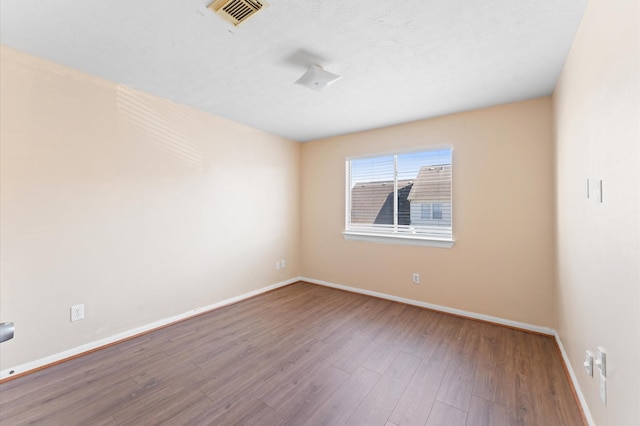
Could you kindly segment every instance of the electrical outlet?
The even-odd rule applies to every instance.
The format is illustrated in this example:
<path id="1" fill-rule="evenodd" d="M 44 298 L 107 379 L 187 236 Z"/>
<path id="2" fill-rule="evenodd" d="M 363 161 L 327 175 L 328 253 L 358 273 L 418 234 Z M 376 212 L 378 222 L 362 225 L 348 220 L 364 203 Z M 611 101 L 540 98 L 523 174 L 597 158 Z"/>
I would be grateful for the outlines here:
<path id="1" fill-rule="evenodd" d="M 278 270 L 280 269 L 280 261 L 276 261 L 275 265 L 275 269 Z"/>
<path id="2" fill-rule="evenodd" d="M 71 316 L 70 320 L 73 321 L 71 322 L 76 321 L 84 319 L 84 304 L 77 304 L 79 305 L 75 305 L 70 308 Z"/>
<path id="3" fill-rule="evenodd" d="M 283 258 L 281 261 L 280 259 L 280 268 L 283 269 L 286 267 L 286 262 Z"/>
<path id="4" fill-rule="evenodd" d="M 413 273 L 412 279 L 414 284 L 419 284 L 420 282 L 420 277 L 419 273 Z"/>
<path id="5" fill-rule="evenodd" d="M 607 405 L 607 391 L 606 387 L 607 387 L 606 383 L 607 379 L 601 374 L 599 376 L 600 379 L 599 388 L 600 397 L 602 401 L 605 406 Z"/>

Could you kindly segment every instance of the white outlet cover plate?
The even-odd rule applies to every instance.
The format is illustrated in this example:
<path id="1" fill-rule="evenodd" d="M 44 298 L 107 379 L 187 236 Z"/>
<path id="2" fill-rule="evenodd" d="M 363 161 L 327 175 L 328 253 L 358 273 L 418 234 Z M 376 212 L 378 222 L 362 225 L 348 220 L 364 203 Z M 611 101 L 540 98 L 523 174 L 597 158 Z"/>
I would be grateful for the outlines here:
<path id="1" fill-rule="evenodd" d="M 600 397 L 602 401 L 605 406 L 607 405 L 607 392 L 606 388 L 607 386 L 606 382 L 607 380 L 603 375 L 599 375 L 600 377 L 599 389 Z"/>
<path id="2" fill-rule="evenodd" d="M 76 321 L 84 319 L 84 304 L 79 304 L 71 307 L 71 321 Z"/>

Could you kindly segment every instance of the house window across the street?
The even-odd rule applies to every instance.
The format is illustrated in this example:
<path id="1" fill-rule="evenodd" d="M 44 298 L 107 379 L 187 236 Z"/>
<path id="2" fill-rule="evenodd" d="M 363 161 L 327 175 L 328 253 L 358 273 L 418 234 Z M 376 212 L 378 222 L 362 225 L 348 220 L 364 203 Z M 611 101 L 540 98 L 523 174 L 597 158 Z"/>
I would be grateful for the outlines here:
<path id="1" fill-rule="evenodd" d="M 442 203 L 420 203 L 421 209 L 421 219 L 442 219 Z"/>
<path id="2" fill-rule="evenodd" d="M 452 148 L 441 148 L 415 152 L 351 158 L 346 161 L 346 197 L 345 238 L 349 239 L 447 247 L 453 246 L 452 219 Z"/>
<path id="3" fill-rule="evenodd" d="M 421 219 L 431 219 L 432 211 L 431 206 L 432 205 L 428 203 L 425 203 L 421 204 Z"/>

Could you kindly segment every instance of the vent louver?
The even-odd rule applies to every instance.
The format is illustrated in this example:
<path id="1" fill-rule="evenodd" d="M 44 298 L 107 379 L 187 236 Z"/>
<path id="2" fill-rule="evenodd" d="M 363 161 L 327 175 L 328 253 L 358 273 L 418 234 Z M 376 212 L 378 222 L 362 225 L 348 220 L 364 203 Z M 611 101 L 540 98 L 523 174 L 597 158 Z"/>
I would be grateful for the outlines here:
<path id="1" fill-rule="evenodd" d="M 233 25 L 237 26 L 244 22 L 262 9 L 268 6 L 268 3 L 263 0 L 216 0 L 208 6 L 208 8 Z"/>

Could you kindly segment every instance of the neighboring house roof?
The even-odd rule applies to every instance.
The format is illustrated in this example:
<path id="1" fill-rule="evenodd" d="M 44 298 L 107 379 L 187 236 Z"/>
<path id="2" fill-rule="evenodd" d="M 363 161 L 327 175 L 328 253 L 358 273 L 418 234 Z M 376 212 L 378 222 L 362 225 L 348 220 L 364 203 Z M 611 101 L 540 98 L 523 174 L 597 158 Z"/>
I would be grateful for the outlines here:
<path id="1" fill-rule="evenodd" d="M 422 166 L 408 196 L 409 201 L 421 203 L 435 203 L 450 202 L 452 193 L 451 182 L 452 169 L 450 164 L 446 165 Z"/>
<path id="2" fill-rule="evenodd" d="M 382 181 L 380 182 L 372 182 L 358 183 L 352 188 L 351 195 L 351 219 L 352 223 L 360 223 L 393 224 L 393 181 Z M 412 184 L 414 180 L 401 180 L 397 182 L 400 202 L 400 210 L 401 216 L 405 209 L 408 215 L 408 207 L 403 210 L 403 206 Z"/>

